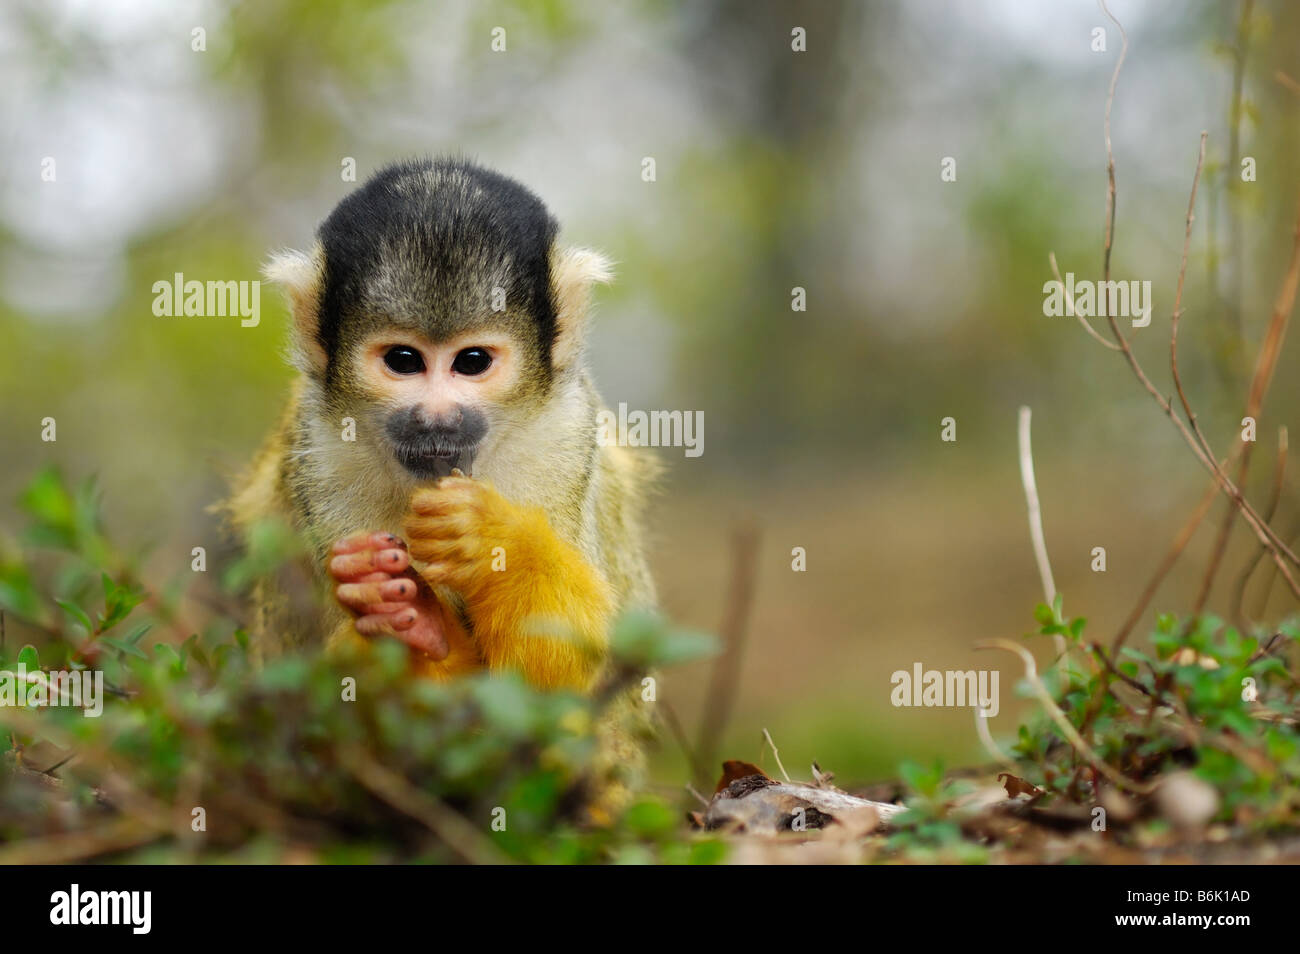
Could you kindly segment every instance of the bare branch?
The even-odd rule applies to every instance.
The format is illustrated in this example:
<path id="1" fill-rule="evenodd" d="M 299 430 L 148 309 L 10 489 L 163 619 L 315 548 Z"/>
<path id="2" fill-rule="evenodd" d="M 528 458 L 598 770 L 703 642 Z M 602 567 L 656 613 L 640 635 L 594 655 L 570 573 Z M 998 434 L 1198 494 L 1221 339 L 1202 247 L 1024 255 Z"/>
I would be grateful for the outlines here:
<path id="1" fill-rule="evenodd" d="M 1296 95 L 1300 95 L 1300 82 L 1298 82 L 1288 74 L 1279 69 L 1275 72 L 1274 77 L 1278 83 Z"/>
<path id="2" fill-rule="evenodd" d="M 1278 449 L 1274 471 L 1273 485 L 1268 505 L 1263 518 L 1271 523 L 1277 511 L 1285 484 L 1288 446 L 1288 429 L 1283 425 L 1278 428 Z M 1267 550 L 1261 546 L 1240 574 L 1234 596 L 1231 616 L 1242 626 L 1246 621 L 1243 615 L 1244 596 L 1251 577 Z"/>
<path id="3" fill-rule="evenodd" d="M 1138 602 L 1123 623 L 1112 642 L 1111 653 L 1117 655 L 1127 637 L 1142 617 L 1159 587 L 1180 556 L 1202 521 L 1219 492 L 1218 482 L 1212 482 L 1191 516 L 1176 536 L 1169 549 L 1139 597 Z"/>
<path id="4" fill-rule="evenodd" d="M 719 631 L 723 644 L 723 651 L 714 665 L 695 749 L 697 760 L 702 767 L 716 765 L 720 739 L 729 719 L 739 683 L 741 662 L 748 633 L 748 623 L 753 602 L 760 532 L 755 524 L 748 522 L 736 528 L 732 537 L 732 573 L 726 611 Z M 709 780 L 701 778 L 701 785 Z"/>
<path id="5" fill-rule="evenodd" d="M 1047 605 L 1052 606 L 1056 597 L 1056 590 L 1045 543 L 1040 507 L 1033 466 L 1030 435 L 1031 411 L 1027 405 L 1019 408 L 1019 427 L 1018 432 L 1020 468 L 1027 506 L 1031 538 Z"/>
<path id="6" fill-rule="evenodd" d="M 1066 289 L 1057 262 L 1054 252 L 1049 252 L 1049 263 L 1055 279 L 1061 286 L 1067 307 L 1091 337 L 1108 349 L 1117 351 L 1121 348 L 1116 344 L 1106 339 L 1094 329 L 1084 316 L 1078 313 L 1074 303 L 1073 297 Z"/>
<path id="7" fill-rule="evenodd" d="M 674 709 L 666 698 L 658 702 L 658 709 L 675 740 L 680 747 L 690 769 L 692 776 L 697 784 L 707 784 L 708 769 L 699 760 Z"/>
<path id="8" fill-rule="evenodd" d="M 1116 189 L 1115 168 L 1111 137 L 1111 115 L 1118 79 L 1126 57 L 1128 48 L 1127 34 L 1121 24 L 1110 12 L 1104 0 L 1098 0 L 1100 9 L 1115 25 L 1121 35 L 1122 42 L 1121 51 L 1111 78 L 1105 107 L 1104 126 L 1104 134 L 1107 157 L 1108 185 L 1108 197 L 1105 226 L 1103 276 L 1104 280 L 1109 281 L 1114 224 L 1116 209 Z"/>
<path id="9" fill-rule="evenodd" d="M 1181 304 L 1185 281 L 1186 269 L 1193 225 L 1196 196 L 1205 156 L 1207 132 L 1203 131 L 1201 135 L 1198 157 L 1193 179 L 1186 218 L 1185 237 L 1181 258 L 1175 298 L 1171 320 L 1170 354 L 1171 370 L 1176 390 L 1188 420 L 1195 423 L 1195 416 L 1182 385 L 1177 358 L 1177 348 L 1178 332 L 1182 313 Z M 1206 454 L 1212 456 L 1209 446 L 1202 440 L 1201 445 Z"/>
<path id="10" fill-rule="evenodd" d="M 343 765 L 361 785 L 401 813 L 421 823 L 440 840 L 468 862 L 476 864 L 505 864 L 511 861 L 467 819 L 436 798 L 412 785 L 406 778 L 374 760 L 370 755 L 359 748 L 349 747 L 339 752 Z"/>
<path id="11" fill-rule="evenodd" d="M 1144 371 L 1119 327 L 1114 315 L 1108 313 L 1106 317 L 1116 341 L 1135 376 L 1178 430 L 1200 463 L 1213 474 L 1219 487 L 1241 513 L 1257 537 L 1270 551 L 1270 556 L 1295 596 L 1300 599 L 1300 584 L 1286 564 L 1286 560 L 1300 567 L 1300 560 L 1290 548 L 1259 516 L 1245 499 L 1239 489 L 1224 473 L 1212 455 L 1207 453 L 1208 446 L 1193 416 L 1190 427 L 1177 416 L 1170 401 L 1157 390 Z M 1300 240 L 1300 223 L 1296 233 Z"/>
<path id="12" fill-rule="evenodd" d="M 0 849 L 0 865 L 63 864 L 83 862 L 96 857 L 140 847 L 158 840 L 165 835 L 159 828 L 131 817 L 119 817 L 93 828 L 65 832 L 14 842 Z"/>
<path id="13" fill-rule="evenodd" d="M 1258 418 L 1273 377 L 1297 294 L 1297 286 L 1300 281 L 1300 205 L 1298 205 L 1293 235 L 1293 245 L 1289 266 L 1275 300 L 1269 327 L 1260 351 L 1250 388 L 1244 417 Z M 1207 600 L 1224 553 L 1236 515 L 1236 509 L 1230 507 L 1221 526 L 1196 604 L 1196 612 L 1200 612 Z M 1253 443 L 1243 441 L 1245 445 L 1236 474 L 1236 487 L 1243 487 L 1248 473 Z M 1293 560 L 1284 543 L 1280 548 Z M 1268 521 L 1263 521 L 1266 528 Z"/>
<path id="14" fill-rule="evenodd" d="M 1000 748 L 992 736 L 987 724 L 987 717 L 981 707 L 975 706 L 973 710 L 975 719 L 977 735 L 985 749 L 996 761 L 1011 768 L 1018 768 L 1017 763 Z"/>

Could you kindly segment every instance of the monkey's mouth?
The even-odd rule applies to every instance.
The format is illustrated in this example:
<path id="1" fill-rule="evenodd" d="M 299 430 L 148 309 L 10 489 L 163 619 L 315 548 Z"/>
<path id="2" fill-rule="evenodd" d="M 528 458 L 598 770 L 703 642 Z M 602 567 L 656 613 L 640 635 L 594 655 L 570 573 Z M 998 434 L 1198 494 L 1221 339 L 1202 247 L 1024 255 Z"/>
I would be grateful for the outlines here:
<path id="1" fill-rule="evenodd" d="M 472 466 L 477 447 L 412 446 L 403 444 L 397 448 L 396 455 L 398 460 L 406 470 L 421 480 L 430 480 L 451 475 L 454 468 L 468 476 L 472 474 Z"/>

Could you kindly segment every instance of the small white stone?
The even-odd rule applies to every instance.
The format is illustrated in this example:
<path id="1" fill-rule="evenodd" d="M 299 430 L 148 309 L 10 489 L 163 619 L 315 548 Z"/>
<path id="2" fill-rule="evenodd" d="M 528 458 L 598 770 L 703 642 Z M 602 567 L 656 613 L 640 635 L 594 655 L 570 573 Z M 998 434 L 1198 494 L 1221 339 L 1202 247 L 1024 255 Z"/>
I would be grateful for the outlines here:
<path id="1" fill-rule="evenodd" d="M 1177 827 L 1184 829 L 1199 829 L 1205 826 L 1215 814 L 1219 805 L 1219 796 L 1215 788 L 1192 773 L 1185 771 L 1169 775 L 1160 784 L 1155 793 L 1155 798 L 1162 815 Z"/>

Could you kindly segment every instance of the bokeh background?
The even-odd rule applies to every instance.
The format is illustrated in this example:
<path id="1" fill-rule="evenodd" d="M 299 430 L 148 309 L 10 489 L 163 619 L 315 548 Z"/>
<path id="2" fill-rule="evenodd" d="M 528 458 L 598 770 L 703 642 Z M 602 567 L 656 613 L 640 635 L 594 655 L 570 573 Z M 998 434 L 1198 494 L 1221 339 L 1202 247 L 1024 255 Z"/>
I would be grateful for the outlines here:
<path id="1" fill-rule="evenodd" d="M 727 609 L 734 529 L 758 527 L 753 604 L 721 755 L 767 762 L 760 730 L 769 728 L 792 772 L 815 760 L 847 781 L 888 777 L 900 758 L 984 761 L 969 711 L 893 709 L 889 673 L 908 668 L 1001 668 L 1004 706 L 991 728 L 1003 740 L 1015 732 L 1014 665 L 971 649 L 978 640 L 1026 634 L 1042 592 L 1030 547 L 1016 453 L 1016 408 L 1030 404 L 1047 542 L 1067 613 L 1089 617 L 1090 634 L 1110 638 L 1207 481 L 1120 358 L 1091 341 L 1073 320 L 1042 315 L 1049 251 L 1080 278 L 1099 279 L 1106 189 L 1102 112 L 1121 37 L 1093 2 L 845 3 L 720 0 L 680 3 L 268 0 L 233 2 L 10 0 L 0 10 L 0 528 L 10 538 L 20 520 L 9 503 L 37 468 L 53 460 L 71 477 L 99 476 L 112 534 L 140 549 L 157 579 L 184 575 L 195 544 L 226 557 L 210 506 L 277 418 L 290 376 L 282 360 L 286 314 L 272 287 L 263 288 L 261 323 L 153 316 L 151 285 L 178 272 L 200 280 L 254 280 L 270 248 L 307 246 L 316 225 L 352 187 L 339 173 L 350 157 L 362 178 L 390 160 L 419 154 L 464 153 L 526 183 L 560 216 L 566 240 L 602 248 L 619 263 L 617 284 L 600 292 L 591 353 L 595 376 L 611 405 L 704 411 L 704 456 L 656 448 L 667 474 L 650 516 L 663 609 L 684 625 L 716 631 Z M 1183 374 L 1211 440 L 1222 455 L 1235 438 L 1254 352 L 1289 254 L 1300 166 L 1300 14 L 1295 3 L 1113 2 L 1131 42 L 1112 117 L 1119 193 L 1114 277 L 1153 281 L 1154 322 L 1133 334 L 1135 351 L 1167 391 L 1169 318 L 1200 131 L 1210 132 L 1180 334 Z M 1253 493 L 1264 494 L 1279 425 L 1296 425 L 1295 347 L 1288 345 L 1262 418 Z M 711 693 L 709 665 L 665 673 L 660 692 L 690 736 Z M 1200 574 L 1184 569 L 1160 590 L 1158 608 L 1186 609 Z M 1210 607 L 1223 611 L 1248 542 L 1239 530 Z M 683 754 L 668 737 L 655 770 L 664 785 L 683 781 Z M 1240 156 L 1256 159 L 1257 182 L 1238 182 Z M 1108 571 L 1090 571 L 1092 547 L 1107 547 Z M 58 419 L 57 443 L 40 441 L 43 417 Z M 939 440 L 943 417 L 957 418 L 957 442 Z M 807 572 L 791 572 L 791 548 L 806 548 Z M 942 158 L 956 159 L 956 182 L 940 181 Z M 791 311 L 793 287 L 807 289 L 807 311 Z M 792 28 L 806 29 L 807 52 L 791 51 Z M 1189 553 L 1205 553 L 1218 510 Z M 643 157 L 655 158 L 657 181 L 641 180 Z M 506 51 L 492 51 L 493 28 L 505 28 Z M 1106 51 L 1092 50 L 1095 27 L 1106 28 Z M 55 158 L 56 181 L 41 180 L 45 158 Z"/>

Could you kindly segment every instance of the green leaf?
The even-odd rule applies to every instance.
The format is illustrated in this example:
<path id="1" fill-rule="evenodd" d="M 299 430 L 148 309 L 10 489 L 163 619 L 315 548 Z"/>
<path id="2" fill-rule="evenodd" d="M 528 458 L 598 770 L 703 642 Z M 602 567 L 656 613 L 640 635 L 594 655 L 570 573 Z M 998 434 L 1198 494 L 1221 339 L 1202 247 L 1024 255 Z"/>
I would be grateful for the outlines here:
<path id="1" fill-rule="evenodd" d="M 295 690 L 305 685 L 310 676 L 310 661 L 300 656 L 286 656 L 268 663 L 259 674 L 259 682 L 268 688 L 280 690 Z"/>
<path id="2" fill-rule="evenodd" d="M 23 562 L 12 561 L 0 564 L 0 608 L 7 609 L 27 620 L 36 620 L 40 614 L 40 599 L 27 566 Z"/>
<path id="3" fill-rule="evenodd" d="M 49 466 L 37 473 L 22 493 L 19 500 L 20 507 L 35 520 L 35 529 L 49 542 L 71 547 L 76 542 L 76 504 L 55 467 Z"/>
<path id="4" fill-rule="evenodd" d="M 107 573 L 102 573 L 102 581 L 105 597 L 105 611 L 100 615 L 101 631 L 106 631 L 125 619 L 144 598 L 143 592 L 118 585 Z"/>
<path id="5" fill-rule="evenodd" d="M 1220 721 L 1240 735 L 1248 739 L 1257 736 L 1261 729 L 1261 723 L 1239 709 L 1225 709 L 1220 714 Z"/>
<path id="6" fill-rule="evenodd" d="M 137 644 L 143 636 L 153 628 L 153 624 L 149 623 L 144 623 L 136 627 L 126 639 L 126 642 L 132 645 Z"/>
<path id="7" fill-rule="evenodd" d="M 943 764 L 941 760 L 937 760 L 929 766 L 907 760 L 899 764 L 899 773 L 904 782 L 919 794 L 928 797 L 933 797 L 938 791 L 943 779 Z"/>
<path id="8" fill-rule="evenodd" d="M 1179 649 L 1183 644 L 1183 640 L 1174 635 L 1161 632 L 1152 635 L 1152 643 L 1161 658 L 1167 658 Z"/>
<path id="9" fill-rule="evenodd" d="M 714 865 L 723 863 L 729 852 L 729 848 L 726 842 L 719 839 L 711 839 L 697 842 L 691 845 L 689 863 L 693 865 Z"/>
<path id="10" fill-rule="evenodd" d="M 147 654 L 140 650 L 135 644 L 105 636 L 100 636 L 96 642 L 100 643 L 125 654 L 144 659 L 148 658 Z"/>
<path id="11" fill-rule="evenodd" d="M 86 629 L 87 634 L 93 634 L 95 631 L 94 625 L 89 616 L 84 610 L 69 601 L 61 600 L 54 601 Z"/>
<path id="12" fill-rule="evenodd" d="M 531 731 L 536 721 L 533 694 L 523 682 L 513 675 L 499 676 L 479 680 L 473 690 L 473 695 L 482 708 L 485 721 L 489 726 L 510 736 L 524 737 Z"/>
<path id="13" fill-rule="evenodd" d="M 678 813 L 660 801 L 646 799 L 633 804 L 623 816 L 623 822 L 633 833 L 646 838 L 656 838 L 668 835 L 678 827 Z"/>
<path id="14" fill-rule="evenodd" d="M 154 648 L 155 656 L 164 659 L 168 664 L 171 672 L 175 675 L 179 675 L 185 673 L 185 660 L 173 645 L 162 643 L 155 643 Z"/>
<path id="15" fill-rule="evenodd" d="M 611 638 L 611 652 L 620 661 L 645 668 L 674 665 L 709 657 L 718 653 L 719 644 L 716 638 L 710 635 L 671 627 L 657 615 L 641 612 L 631 612 L 623 616 L 615 625 Z"/>
<path id="16" fill-rule="evenodd" d="M 39 671 L 40 667 L 38 653 L 35 647 L 29 644 L 24 646 L 19 652 L 17 658 L 17 664 L 24 667 L 29 672 Z"/>

